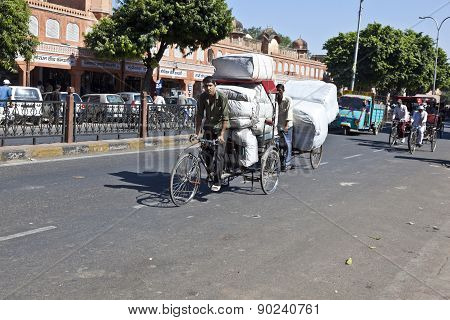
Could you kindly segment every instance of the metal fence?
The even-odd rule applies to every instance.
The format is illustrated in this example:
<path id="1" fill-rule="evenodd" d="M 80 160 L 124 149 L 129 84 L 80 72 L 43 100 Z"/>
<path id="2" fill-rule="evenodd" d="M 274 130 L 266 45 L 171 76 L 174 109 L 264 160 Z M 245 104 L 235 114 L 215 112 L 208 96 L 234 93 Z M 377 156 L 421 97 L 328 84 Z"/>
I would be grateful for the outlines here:
<path id="1" fill-rule="evenodd" d="M 192 105 L 178 105 L 168 104 L 162 105 L 148 104 L 148 132 L 150 136 L 153 133 L 168 135 L 186 132 L 194 132 L 195 126 L 195 119 L 196 107 Z"/>
<path id="2" fill-rule="evenodd" d="M 141 117 L 141 106 L 137 104 L 103 103 L 74 103 L 73 122 L 73 133 L 74 141 L 86 140 L 117 139 L 135 137 L 139 137 L 141 127 L 147 125 L 147 135 L 173 135 L 194 132 L 196 107 L 192 105 L 172 105 L 166 104 L 160 105 L 148 104 L 146 122 Z M 21 139 L 19 144 L 31 144 L 55 142 L 63 142 L 67 127 L 66 115 L 68 111 L 66 102 L 52 101 L 17 101 L 9 102 L 0 100 L 0 146 L 12 145 L 14 139 Z"/>
<path id="3" fill-rule="evenodd" d="M 66 103 L 62 102 L 40 101 L 29 101 L 21 100 L 12 102 L 0 101 L 0 146 L 5 145 L 5 141 L 14 139 L 25 138 L 31 139 L 34 145 L 37 138 L 52 137 L 62 141 L 64 130 Z"/>
<path id="4" fill-rule="evenodd" d="M 140 106 L 136 105 L 115 103 L 76 103 L 74 111 L 74 137 L 87 136 L 95 136 L 95 139 L 98 140 L 106 136 L 114 136 L 120 139 L 125 135 L 137 136 L 139 133 L 139 129 L 141 124 L 140 117 Z"/>

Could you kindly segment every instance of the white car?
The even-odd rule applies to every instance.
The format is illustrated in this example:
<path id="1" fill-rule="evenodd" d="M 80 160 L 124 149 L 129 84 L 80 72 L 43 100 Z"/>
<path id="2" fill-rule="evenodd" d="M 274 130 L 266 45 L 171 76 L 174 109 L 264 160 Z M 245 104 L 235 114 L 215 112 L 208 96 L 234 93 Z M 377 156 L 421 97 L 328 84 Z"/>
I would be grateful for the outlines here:
<path id="1" fill-rule="evenodd" d="M 80 112 L 84 112 L 86 120 L 91 121 L 98 121 L 100 122 L 110 118 L 116 119 L 124 117 L 125 111 L 125 102 L 119 95 L 115 94 L 89 94 L 82 96 L 82 106 Z"/>
<path id="2" fill-rule="evenodd" d="M 10 106 L 9 111 L 15 119 L 15 121 L 18 121 L 25 124 L 28 120 L 36 124 L 41 123 L 42 119 L 42 101 L 43 101 L 41 93 L 38 88 L 31 87 L 15 86 L 11 86 L 12 91 L 11 102 Z"/>

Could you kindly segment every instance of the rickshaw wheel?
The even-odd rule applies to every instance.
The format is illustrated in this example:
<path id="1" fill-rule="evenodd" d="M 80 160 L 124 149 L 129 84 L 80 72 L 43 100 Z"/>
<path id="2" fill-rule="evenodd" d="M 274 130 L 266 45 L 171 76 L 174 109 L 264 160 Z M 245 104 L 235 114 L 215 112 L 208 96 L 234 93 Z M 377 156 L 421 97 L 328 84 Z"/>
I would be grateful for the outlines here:
<path id="1" fill-rule="evenodd" d="M 281 162 L 280 160 L 279 153 L 274 148 L 270 148 L 265 152 L 261 158 L 261 164 L 260 181 L 262 190 L 266 194 L 272 194 L 276 189 L 278 184 L 281 166 Z"/>
<path id="2" fill-rule="evenodd" d="M 320 165 L 323 153 L 323 146 L 321 146 L 317 148 L 312 149 L 310 153 L 310 160 L 311 166 L 313 169 L 317 169 Z"/>
<path id="3" fill-rule="evenodd" d="M 408 140 L 408 146 L 410 154 L 413 154 L 415 151 L 416 147 L 417 135 L 417 131 L 416 129 L 412 129 L 409 135 Z"/>
<path id="4" fill-rule="evenodd" d="M 434 129 L 433 132 L 430 137 L 431 152 L 434 152 L 436 148 L 437 142 L 437 133 Z"/>
<path id="5" fill-rule="evenodd" d="M 397 131 L 397 127 L 393 127 L 395 128 L 392 128 L 389 136 L 389 144 L 392 148 L 394 146 L 397 141 L 398 135 Z"/>
<path id="6" fill-rule="evenodd" d="M 201 172 L 199 160 L 193 154 L 184 154 L 177 162 L 171 173 L 169 190 L 170 188 L 170 196 L 173 203 L 177 206 L 181 206 L 186 204 L 192 200 L 198 190 L 201 180 Z"/>

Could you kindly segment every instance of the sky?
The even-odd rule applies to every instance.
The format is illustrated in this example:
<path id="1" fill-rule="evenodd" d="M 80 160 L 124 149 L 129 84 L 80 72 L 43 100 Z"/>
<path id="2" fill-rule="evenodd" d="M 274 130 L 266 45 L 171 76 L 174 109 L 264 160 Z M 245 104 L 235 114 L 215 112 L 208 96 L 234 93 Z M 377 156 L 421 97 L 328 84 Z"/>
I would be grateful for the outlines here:
<path id="1" fill-rule="evenodd" d="M 359 0 L 241 0 L 226 0 L 234 15 L 245 27 L 258 26 L 266 27 L 270 26 L 280 33 L 289 36 L 293 41 L 299 37 L 307 41 L 311 54 L 326 54 L 322 47 L 326 40 L 343 32 L 356 31 L 358 18 Z M 450 0 L 363 0 L 362 29 L 369 23 L 376 22 L 402 30 L 410 28 L 417 32 L 422 32 L 435 39 L 437 32 L 435 24 L 432 20 L 419 20 L 418 16 L 432 16 L 439 22 L 450 15 Z M 450 58 L 450 19 L 448 19 L 441 28 L 439 44 L 447 53 Z"/>

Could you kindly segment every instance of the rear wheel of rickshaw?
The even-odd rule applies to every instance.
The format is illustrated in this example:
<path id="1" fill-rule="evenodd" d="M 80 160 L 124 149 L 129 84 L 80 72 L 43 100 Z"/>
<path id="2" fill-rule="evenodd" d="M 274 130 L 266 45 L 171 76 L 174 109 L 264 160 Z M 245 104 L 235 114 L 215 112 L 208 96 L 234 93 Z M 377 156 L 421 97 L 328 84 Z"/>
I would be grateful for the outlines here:
<path id="1" fill-rule="evenodd" d="M 271 147 L 265 152 L 261 158 L 261 164 L 260 181 L 262 189 L 265 194 L 272 194 L 276 189 L 278 184 L 281 167 L 281 163 L 278 151 Z"/>
<path id="2" fill-rule="evenodd" d="M 389 144 L 392 148 L 397 142 L 398 136 L 397 127 L 393 127 L 391 130 L 389 137 Z"/>
<path id="3" fill-rule="evenodd" d="M 173 203 L 177 206 L 181 206 L 186 204 L 192 200 L 198 190 L 201 180 L 201 172 L 199 160 L 198 158 L 191 154 L 184 154 L 177 162 L 171 173 L 170 182 L 170 196 Z"/>
<path id="4" fill-rule="evenodd" d="M 312 149 L 310 153 L 310 160 L 311 166 L 313 169 L 317 169 L 320 165 L 323 153 L 323 146 L 321 146 L 317 148 Z"/>
<path id="5" fill-rule="evenodd" d="M 412 155 L 414 153 L 416 149 L 417 135 L 417 129 L 412 129 L 409 135 L 408 140 L 408 145 L 409 151 Z"/>
<path id="6" fill-rule="evenodd" d="M 431 148 L 431 152 L 434 152 L 436 148 L 437 142 L 437 132 L 438 131 L 434 130 L 433 131 L 430 135 L 430 142 Z"/>

